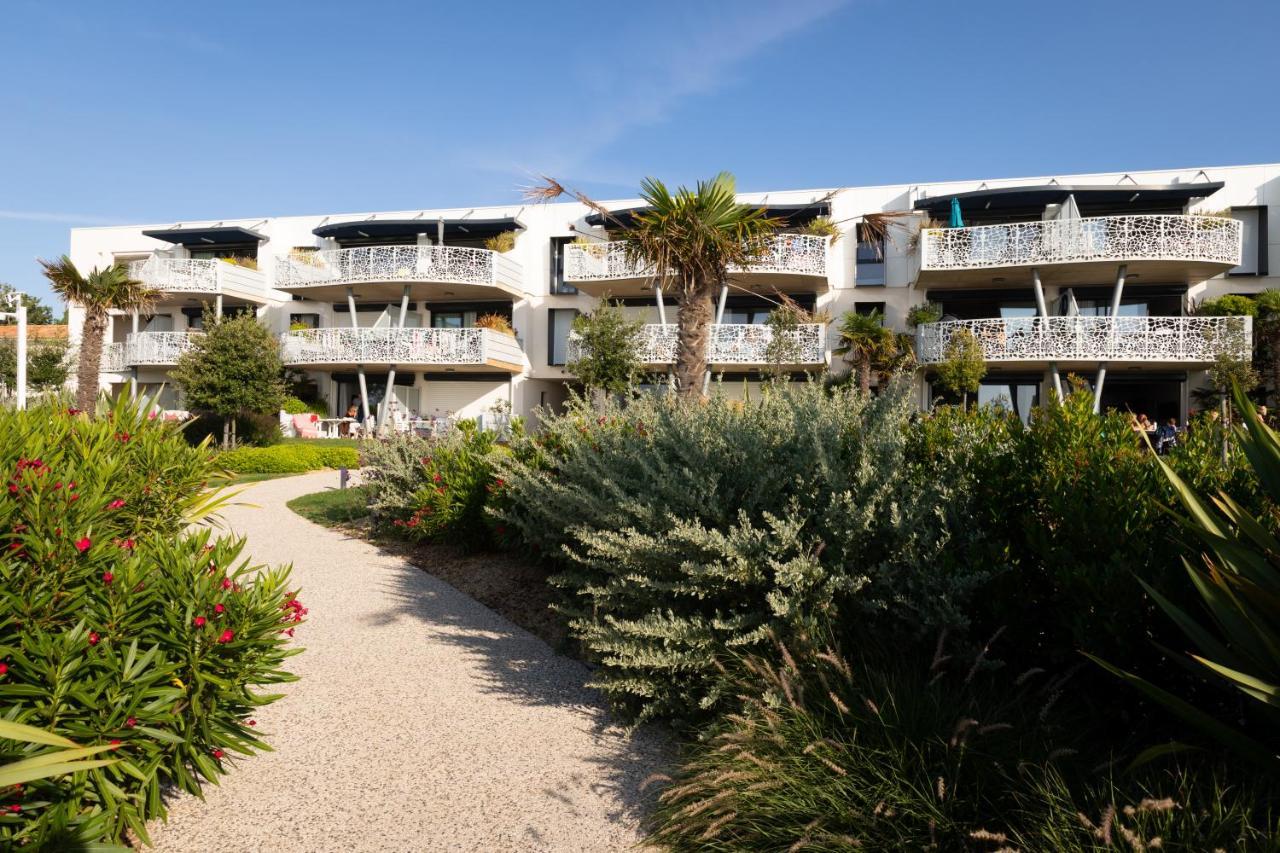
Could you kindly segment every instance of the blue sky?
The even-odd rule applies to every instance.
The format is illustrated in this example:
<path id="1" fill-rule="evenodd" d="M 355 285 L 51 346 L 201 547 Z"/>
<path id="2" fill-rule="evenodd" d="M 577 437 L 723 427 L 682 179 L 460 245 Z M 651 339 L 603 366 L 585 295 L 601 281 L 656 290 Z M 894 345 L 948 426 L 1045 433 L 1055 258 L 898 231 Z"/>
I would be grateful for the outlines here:
<path id="1" fill-rule="evenodd" d="M 1073 1 L 1065 3 L 824 0 L 610 3 L 520 2 L 171 2 L 6 0 L 0 54 L 0 280 L 49 299 L 34 258 L 65 253 L 71 226 L 514 202 L 535 173 L 552 174 L 600 197 L 630 196 L 646 174 L 684 183 L 729 168 L 743 190 L 847 185 L 1276 161 L 1280 126 L 1274 87 L 1280 71 L 1280 2 Z"/>

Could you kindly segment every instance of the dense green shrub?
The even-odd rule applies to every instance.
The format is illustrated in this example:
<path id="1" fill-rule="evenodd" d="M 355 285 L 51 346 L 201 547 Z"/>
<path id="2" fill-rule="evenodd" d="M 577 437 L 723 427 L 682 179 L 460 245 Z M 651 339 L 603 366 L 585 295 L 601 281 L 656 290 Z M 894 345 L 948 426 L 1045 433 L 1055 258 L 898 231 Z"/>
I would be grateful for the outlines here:
<path id="1" fill-rule="evenodd" d="M 281 410 L 290 415 L 311 413 L 327 418 L 329 413 L 327 404 L 323 400 L 311 401 L 305 401 L 295 396 L 290 395 L 283 398 Z"/>
<path id="2" fill-rule="evenodd" d="M 450 435 L 438 440 L 398 437 L 375 445 L 367 455 L 363 478 L 368 489 L 371 514 L 377 527 L 415 541 L 452 542 L 473 550 L 494 544 L 495 525 L 486 512 L 486 506 L 505 483 L 494 475 L 495 460 L 508 452 L 495 432 L 481 430 L 472 422 L 462 422 Z M 514 425 L 515 435 L 520 436 L 519 424 Z"/>
<path id="3" fill-rule="evenodd" d="M 1123 413 L 1092 413 L 1092 392 L 1078 387 L 1062 404 L 1036 408 L 1025 430 L 1014 415 L 989 408 L 968 413 L 945 407 L 924 418 L 912 432 L 911 455 L 915 463 L 969 495 L 973 523 L 986 532 L 986 559 L 1001 560 L 1012 569 L 1000 575 L 977 602 L 976 613 L 985 630 L 1007 625 L 1016 649 L 1028 659 L 1060 665 L 1077 659 L 1081 647 L 1125 663 L 1155 659 L 1150 640 L 1169 631 L 1138 579 L 1157 584 L 1180 573 L 1184 545 L 1175 538 L 1164 508 L 1174 497 L 1159 471 L 1154 455 Z M 1220 426 L 1202 418 L 1167 460 L 1201 488 L 1229 487 L 1251 505 L 1261 498 L 1238 450 L 1231 448 L 1223 462 Z"/>
<path id="4" fill-rule="evenodd" d="M 715 655 L 725 649 L 758 646 L 771 628 L 782 633 L 819 619 L 874 620 L 885 628 L 916 633 L 964 622 L 965 599 L 996 566 L 957 559 L 980 532 L 964 523 L 966 506 L 944 477 L 919 478 L 905 460 L 905 430 L 913 408 L 904 382 L 873 399 L 840 388 L 829 394 L 816 384 L 773 387 L 747 405 L 718 397 L 696 406 L 648 396 L 595 413 L 578 401 L 565 416 L 544 419 L 542 432 L 497 464 L 504 491 L 498 516 L 530 546 L 564 564 L 554 581 L 565 593 L 563 608 L 573 632 L 599 664 L 598 682 L 619 708 L 630 716 L 695 715 L 715 703 Z"/>
<path id="5" fill-rule="evenodd" d="M 217 457 L 218 464 L 226 470 L 238 474 L 277 474 L 300 473 L 324 468 L 359 467 L 359 453 L 355 448 L 327 446 L 319 443 L 282 444 L 271 447 L 246 447 L 220 453 Z"/>
<path id="6" fill-rule="evenodd" d="M 223 499 L 202 489 L 213 473 L 207 448 L 189 448 L 173 424 L 149 420 L 124 399 L 94 420 L 48 405 L 28 412 L 0 411 L 0 470 L 5 472 L 6 488 L 0 497 L 0 702 L 5 718 L 47 729 L 85 746 L 118 741 L 120 763 L 4 792 L 8 812 L 0 823 L 0 847 L 69 850 L 84 842 L 121 841 L 127 829 L 146 840 L 145 821 L 165 814 L 162 790 L 171 785 L 198 794 L 202 783 L 220 778 L 228 753 L 249 754 L 265 746 L 249 719 L 257 707 L 275 698 L 256 689 L 292 679 L 280 668 L 291 651 L 286 634 L 303 611 L 288 587 L 288 570 L 251 566 L 240 557 L 244 541 L 211 538 L 210 532 L 186 533 L 189 524 L 217 508 Z M 30 753 L 19 743 L 0 741 L 0 764 Z"/>
<path id="7" fill-rule="evenodd" d="M 734 666 L 725 691 L 741 697 L 742 709 L 722 718 L 686 749 L 676 776 L 661 794 L 651 839 L 668 849 L 696 851 L 783 850 L 1034 850 L 1039 851 L 1260 849 L 1280 826 L 1267 801 L 1275 793 L 1260 782 L 1225 785 L 1223 765 L 1151 766 L 1133 774 L 1110 769 L 1126 758 L 1096 748 L 1071 706 L 1071 678 L 1033 669 L 1019 675 L 983 663 L 982 656 L 951 656 L 940 642 L 933 657 L 861 641 L 859 656 L 844 656 L 836 645 L 776 647 L 769 658 L 752 658 Z"/>

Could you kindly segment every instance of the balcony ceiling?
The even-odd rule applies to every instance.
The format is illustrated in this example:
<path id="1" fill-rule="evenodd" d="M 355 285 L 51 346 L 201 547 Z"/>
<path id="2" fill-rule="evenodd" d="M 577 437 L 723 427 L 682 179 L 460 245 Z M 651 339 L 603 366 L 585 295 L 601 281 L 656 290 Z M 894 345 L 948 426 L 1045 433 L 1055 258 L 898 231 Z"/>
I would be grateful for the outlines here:
<path id="1" fill-rule="evenodd" d="M 804 224 L 819 216 L 830 216 L 830 204 L 826 202 L 815 202 L 807 204 L 781 205 L 760 205 L 768 217 L 784 220 L 784 227 L 796 227 Z M 612 219 L 608 220 L 598 212 L 585 217 L 585 222 L 590 225 L 626 229 L 632 227 L 635 215 L 647 210 L 647 207 L 635 207 L 611 212 Z"/>
<path id="2" fill-rule="evenodd" d="M 1223 273 L 1231 265 L 1204 261 L 1133 259 L 1127 260 L 1084 261 L 1071 263 L 1045 263 L 1037 266 L 1044 286 L 1109 286 L 1113 284 L 1120 264 L 1127 265 L 1127 286 L 1151 283 L 1164 285 L 1196 283 Z M 1032 287 L 1031 264 L 1004 267 L 946 270 L 920 270 L 915 286 L 933 289 L 1023 289 Z"/>
<path id="3" fill-rule="evenodd" d="M 336 239 L 339 243 L 375 239 L 403 238 L 408 242 L 413 242 L 418 234 L 424 233 L 436 240 L 441 220 L 424 218 L 411 219 L 390 219 L 360 220 L 326 224 L 312 230 L 316 236 Z M 446 244 L 450 238 L 484 239 L 506 231 L 523 229 L 523 225 L 516 218 L 468 219 L 443 219 L 443 232 Z"/>
<path id="4" fill-rule="evenodd" d="M 176 228 L 147 230 L 142 232 L 145 236 L 173 244 L 178 244 L 190 247 L 201 247 L 254 244 L 267 239 L 264 235 L 246 228 L 235 226 L 215 226 L 209 227 Z"/>
<path id="5" fill-rule="evenodd" d="M 1038 185 L 989 189 L 918 199 L 913 209 L 928 213 L 936 219 L 945 220 L 950 214 L 952 198 L 958 199 L 963 214 L 976 213 L 989 217 L 1005 213 L 1012 216 L 1030 213 L 1040 214 L 1047 205 L 1062 203 L 1073 194 L 1084 215 L 1090 215 L 1087 211 L 1104 209 L 1119 212 L 1128 207 L 1136 208 L 1134 212 L 1144 212 L 1154 205 L 1180 208 L 1194 198 L 1208 197 L 1225 185 L 1221 182 L 1199 182 L 1167 185 Z"/>

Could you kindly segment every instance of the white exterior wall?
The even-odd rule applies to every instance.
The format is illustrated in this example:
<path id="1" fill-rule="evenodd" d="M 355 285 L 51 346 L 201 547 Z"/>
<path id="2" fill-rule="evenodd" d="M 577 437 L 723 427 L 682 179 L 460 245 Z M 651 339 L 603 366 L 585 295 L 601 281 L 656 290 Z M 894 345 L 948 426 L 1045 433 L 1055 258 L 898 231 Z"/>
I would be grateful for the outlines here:
<path id="1" fill-rule="evenodd" d="M 803 205 L 829 197 L 833 218 L 844 232 L 831 249 L 828 272 L 830 289 L 818 295 L 817 307 L 830 313 L 834 324 L 858 303 L 885 303 L 888 325 L 905 332 L 904 312 L 924 300 L 923 291 L 913 286 L 919 251 L 911 246 L 911 232 L 918 227 L 918 217 L 905 217 L 886 247 L 884 286 L 859 286 L 855 280 L 856 222 L 861 215 L 874 212 L 909 211 L 916 200 L 986 189 L 1057 183 L 1082 185 L 1153 184 L 1223 181 L 1226 186 L 1188 212 L 1214 212 L 1235 206 L 1271 205 L 1267 236 L 1272 273 L 1268 276 L 1220 276 L 1190 285 L 1187 298 L 1196 302 L 1229 292 L 1251 293 L 1280 286 L 1280 164 L 1012 178 L 741 194 L 742 202 Z M 589 296 L 551 294 L 551 237 L 574 237 L 575 229 L 588 230 L 583 219 L 590 211 L 578 203 L 378 212 L 377 219 L 423 218 L 425 233 L 433 236 L 435 219 L 516 217 L 524 227 L 509 257 L 521 265 L 523 297 L 513 300 L 513 324 L 528 362 L 501 395 L 509 395 L 516 414 L 528 415 L 542 398 L 558 404 L 563 398 L 563 383 L 571 378 L 563 367 L 547 365 L 548 308 L 571 308 L 588 312 L 597 300 Z M 174 222 L 148 225 L 71 229 L 70 257 L 82 270 L 173 248 L 169 244 L 142 235 L 142 230 L 174 226 Z M 296 246 L 321 246 L 311 230 L 323 224 L 368 218 L 374 214 L 337 214 L 216 221 L 217 225 L 242 226 L 268 237 L 259 250 L 259 268 L 270 284 L 276 258 Z M 322 326 L 350 325 L 349 314 L 333 312 L 332 303 L 297 300 L 279 291 L 269 291 L 269 299 L 260 314 L 275 332 L 286 332 L 290 313 L 318 313 Z M 436 408 L 430 397 L 432 386 L 415 368 L 424 412 Z M 84 312 L 77 306 L 70 306 L 71 340 L 78 340 Z M 174 315 L 174 329 L 181 330 L 187 324 L 176 303 L 160 309 Z M 647 322 L 658 322 L 656 308 L 628 308 Z M 494 392 L 477 387 L 475 406 L 488 407 Z M 604 202 L 610 207 L 620 209 L 640 205 L 638 198 Z M 315 372 L 324 394 L 331 386 L 324 372 Z M 104 384 L 126 380 L 128 375 L 103 375 Z M 422 325 L 430 325 L 420 299 L 416 299 Z M 668 305 L 667 322 L 675 322 L 675 306 Z M 832 359 L 833 369 L 844 369 L 838 356 Z M 494 299 L 505 299 L 507 295 L 495 289 Z M 216 224 L 205 220 L 183 226 Z"/>

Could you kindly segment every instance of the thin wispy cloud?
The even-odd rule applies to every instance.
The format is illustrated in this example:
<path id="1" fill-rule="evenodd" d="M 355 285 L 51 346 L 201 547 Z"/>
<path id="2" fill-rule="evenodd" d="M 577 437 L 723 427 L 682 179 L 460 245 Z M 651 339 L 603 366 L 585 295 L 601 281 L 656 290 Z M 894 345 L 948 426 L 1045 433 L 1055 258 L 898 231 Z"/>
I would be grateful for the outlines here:
<path id="1" fill-rule="evenodd" d="M 687 100 L 712 95 L 733 83 L 738 69 L 769 47 L 804 30 L 846 5 L 849 0 L 815 0 L 753 7 L 742 5 L 717 13 L 714 28 L 672 28 L 672 38 L 661 42 L 655 50 L 653 41 L 643 40 L 629 51 L 611 56 L 603 69 L 596 69 L 584 83 L 585 90 L 561 101 L 571 105 L 565 114 L 553 115 L 548 127 L 520 138 L 518 153 L 510 150 L 471 152 L 466 165 L 481 170 L 521 174 L 551 173 L 583 179 L 593 156 L 635 129 L 662 124 Z M 633 183 L 631 176 L 605 181 L 609 183 Z"/>
<path id="2" fill-rule="evenodd" d="M 34 211 L 10 210 L 0 209 L 0 219 L 36 222 L 44 222 L 85 226 L 129 224 L 129 220 L 92 214 Z"/>

